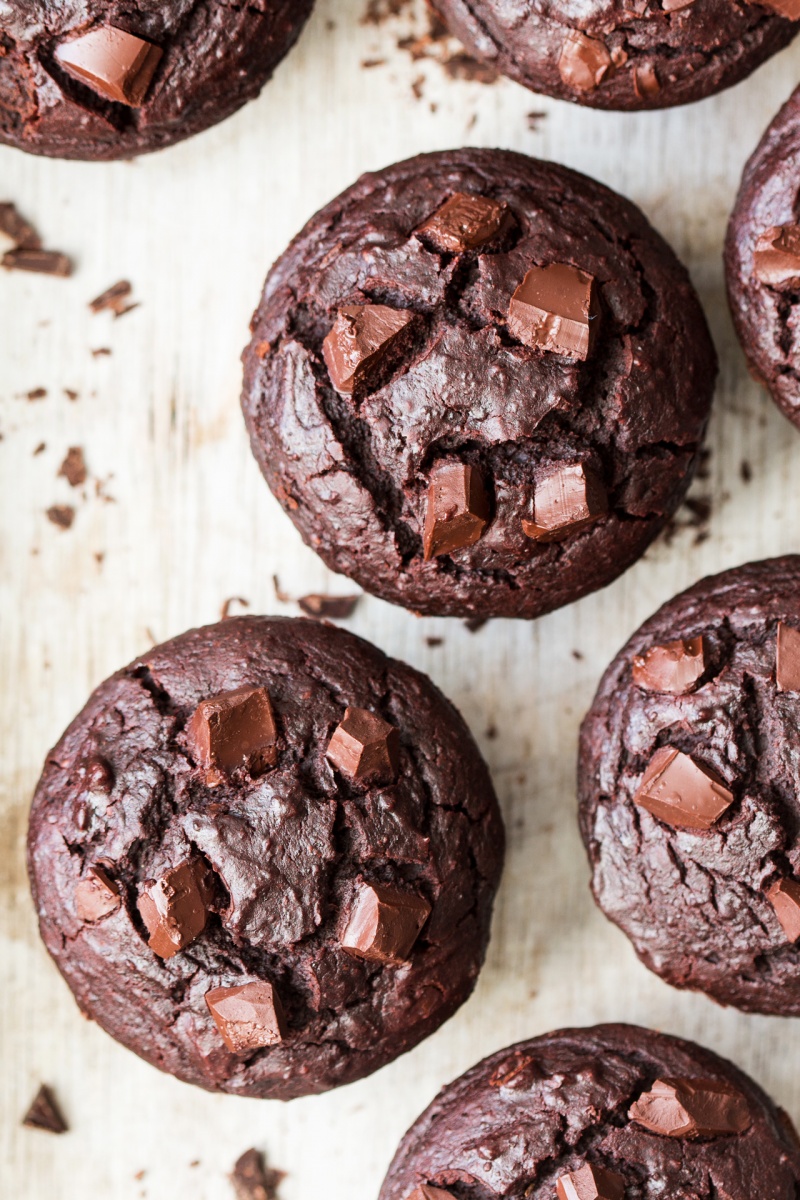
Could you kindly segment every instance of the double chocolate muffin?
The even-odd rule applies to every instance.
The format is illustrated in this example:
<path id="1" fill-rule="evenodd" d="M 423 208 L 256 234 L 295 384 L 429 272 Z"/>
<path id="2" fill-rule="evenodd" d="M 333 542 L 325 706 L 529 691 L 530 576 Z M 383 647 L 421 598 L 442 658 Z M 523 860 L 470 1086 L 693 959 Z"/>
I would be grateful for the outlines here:
<path id="1" fill-rule="evenodd" d="M 752 1080 L 728 1062 L 695 1044 L 632 1026 L 608 1025 L 587 1029 L 566 1030 L 530 1040 L 496 1053 L 444 1088 L 403 1139 L 383 1184 L 379 1200 L 490 1200 L 523 1197 L 533 1200 L 658 1200 L 669 1197 L 697 1200 L 751 1200 L 756 1193 L 774 1200 L 795 1200 L 800 1182 L 800 1143 L 789 1119 Z"/>
<path id="2" fill-rule="evenodd" d="M 703 580 L 665 605 L 632 636 L 605 674 L 581 732 L 579 779 L 581 829 L 592 866 L 594 895 L 602 910 L 625 931 L 643 962 L 672 985 L 703 991 L 718 1001 L 751 1012 L 800 1016 L 800 571 L 800 556 L 791 556 L 747 565 Z"/>
<path id="3" fill-rule="evenodd" d="M 194 630 L 153 650 L 100 685 L 48 758 L 32 804 L 29 833 L 29 869 L 42 937 L 84 1012 L 131 1050 L 168 1073 L 211 1090 L 284 1099 L 321 1091 L 363 1077 L 411 1048 L 445 1021 L 470 995 L 483 961 L 503 855 L 503 826 L 488 771 L 462 719 L 428 679 L 348 633 L 313 621 L 251 617 Z"/>
<path id="4" fill-rule="evenodd" d="M 313 0 L 260 0 L 256 3 L 236 5 L 220 0 L 141 0 L 126 5 L 119 0 L 61 0 L 0 0 L 0 142 L 51 157 L 98 160 L 125 158 L 170 145 L 225 119 L 257 94 L 294 43 L 312 9 Z"/>
<path id="5" fill-rule="evenodd" d="M 655 109 L 692 102 L 718 92 L 742 80 L 795 36 L 800 18 L 800 0 L 630 0 L 559 0 L 558 4 L 542 5 L 530 0 L 430 0 L 435 10 L 474 55 L 532 90 L 585 105 L 620 110 Z"/>
<path id="6" fill-rule="evenodd" d="M 255 456 L 273 492 L 304 538 L 328 565 L 382 598 L 431 615 L 535 617 L 610 583 L 640 556 L 679 505 L 692 478 L 712 399 L 717 362 L 702 309 L 684 268 L 634 204 L 570 169 L 503 151 L 466 149 L 425 155 L 366 176 L 314 217 L 269 273 L 246 353 L 242 404 Z"/>

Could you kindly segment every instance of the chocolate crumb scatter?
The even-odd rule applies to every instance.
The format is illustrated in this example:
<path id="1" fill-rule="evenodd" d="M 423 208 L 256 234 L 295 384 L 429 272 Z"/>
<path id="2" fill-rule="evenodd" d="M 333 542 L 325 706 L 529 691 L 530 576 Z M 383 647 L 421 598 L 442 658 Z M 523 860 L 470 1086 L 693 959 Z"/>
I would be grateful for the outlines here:
<path id="1" fill-rule="evenodd" d="M 88 474 L 82 449 L 78 447 L 70 447 L 67 454 L 58 471 L 58 477 L 65 477 L 70 486 L 74 488 L 79 487 L 85 483 Z"/>
<path id="2" fill-rule="evenodd" d="M 285 1177 L 285 1172 L 267 1167 L 263 1153 L 252 1147 L 237 1160 L 230 1178 L 234 1189 L 236 1200 L 277 1200 L 277 1190 L 280 1183 Z"/>
<path id="3" fill-rule="evenodd" d="M 74 507 L 70 505 L 54 505 L 46 510 L 46 515 L 49 521 L 62 530 L 66 530 L 70 529 L 74 521 L 76 513 Z"/>
<path id="4" fill-rule="evenodd" d="M 56 1134 L 62 1134 L 68 1131 L 68 1126 L 51 1089 L 45 1085 L 41 1085 L 37 1094 L 22 1120 L 23 1126 Z"/>
<path id="5" fill-rule="evenodd" d="M 348 707 L 342 720 L 335 730 L 328 745 L 326 755 L 335 768 L 350 779 L 362 783 L 392 783 L 398 774 L 400 741 L 398 730 L 375 714 L 357 707 Z"/>
<path id="6" fill-rule="evenodd" d="M 733 803 L 733 794 L 713 771 L 693 757 L 669 746 L 662 746 L 653 756 L 645 772 L 634 798 L 635 804 L 645 809 L 658 819 L 670 826 L 704 831 L 713 827 Z"/>

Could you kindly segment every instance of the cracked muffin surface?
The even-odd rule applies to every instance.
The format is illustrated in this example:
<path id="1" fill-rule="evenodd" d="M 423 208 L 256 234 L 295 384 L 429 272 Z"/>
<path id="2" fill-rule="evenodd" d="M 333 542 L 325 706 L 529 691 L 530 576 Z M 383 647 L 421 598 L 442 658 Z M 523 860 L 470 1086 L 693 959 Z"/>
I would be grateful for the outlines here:
<path id="1" fill-rule="evenodd" d="M 764 1193 L 778 1200 L 794 1200 L 800 1180 L 800 1144 L 788 1117 L 772 1103 L 757 1084 L 729 1062 L 693 1043 L 630 1025 L 605 1025 L 592 1028 L 563 1030 L 521 1043 L 492 1055 L 444 1088 L 403 1138 L 382 1187 L 379 1200 L 487 1200 L 498 1197 L 527 1197 L 533 1200 L 597 1197 L 601 1200 L 620 1200 L 624 1196 L 655 1200 L 667 1195 L 686 1200 L 751 1200 L 754 1178 Z M 664 1109 L 645 1125 L 641 1123 L 642 1099 L 663 1080 L 694 1082 L 696 1094 L 727 1097 L 725 1107 L 712 1100 L 705 1113 L 716 1107 L 716 1129 L 665 1132 Z"/>
<path id="2" fill-rule="evenodd" d="M 742 80 L 795 37 L 799 24 L 781 15 L 794 7 L 785 0 L 765 0 L 760 4 L 744 0 L 588 0 L 560 0 L 554 4 L 542 4 L 529 0 L 430 0 L 446 24 L 476 56 L 531 90 L 593 107 L 624 110 L 653 109 L 692 102 L 718 92 Z"/>
<path id="3" fill-rule="evenodd" d="M 640 556 L 680 503 L 690 482 L 708 417 L 716 373 L 716 357 L 699 301 L 683 266 L 634 205 L 599 184 L 564 167 L 504 151 L 468 149 L 425 155 L 365 176 L 313 218 L 272 269 L 252 325 L 253 339 L 244 356 L 243 409 L 255 456 L 272 490 L 309 545 L 333 568 L 385 599 L 433 615 L 535 617 L 611 582 Z"/>
<path id="4" fill-rule="evenodd" d="M 427 678 L 342 630 L 304 619 L 242 617 L 186 633 L 147 654 L 100 685 L 49 756 L 34 797 L 29 826 L 29 869 L 42 937 L 84 1012 L 124 1045 L 160 1068 L 206 1089 L 281 1099 L 317 1092 L 363 1077 L 415 1045 L 447 1019 L 471 993 L 483 961 L 503 855 L 503 826 L 487 769 L 461 717 Z"/>
<path id="5" fill-rule="evenodd" d="M 258 0 L 244 5 L 225 0 L 138 0 L 133 5 L 117 0 L 59 0 L 0 0 L 0 141 L 36 154 L 54 157 L 97 160 L 127 158 L 172 144 L 218 123 L 255 98 L 298 37 L 312 9 L 313 0 Z"/>
<path id="6" fill-rule="evenodd" d="M 593 873 L 593 891 L 600 908 L 629 936 L 641 960 L 670 984 L 705 992 L 718 1001 L 747 1011 L 800 1016 L 800 826 L 798 752 L 800 698 L 800 557 L 791 556 L 751 564 L 705 579 L 667 603 L 636 632 L 608 669 L 581 730 L 579 769 L 580 822 Z"/>

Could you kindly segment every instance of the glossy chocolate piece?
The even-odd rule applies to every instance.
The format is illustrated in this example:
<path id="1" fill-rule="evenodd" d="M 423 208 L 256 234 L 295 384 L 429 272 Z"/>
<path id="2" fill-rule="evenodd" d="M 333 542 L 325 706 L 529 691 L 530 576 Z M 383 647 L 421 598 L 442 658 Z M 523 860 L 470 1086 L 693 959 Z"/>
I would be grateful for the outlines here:
<path id="1" fill-rule="evenodd" d="M 382 363 L 399 338 L 415 319 L 415 312 L 376 305 L 351 305 L 339 309 L 334 326 L 323 342 L 323 355 L 333 387 L 341 394 L 352 395 L 359 384 L 368 382 L 371 375 Z"/>
<path id="2" fill-rule="evenodd" d="M 456 192 L 417 229 L 417 235 L 429 242 L 441 253 L 462 253 L 469 250 L 477 250 L 488 244 L 510 225 L 511 218 L 506 204 L 478 195 Z"/>
<path id="3" fill-rule="evenodd" d="M 593 276 L 569 264 L 555 263 L 547 266 L 531 268 L 514 293 L 509 306 L 508 327 L 510 334 L 525 345 L 583 361 L 591 354 L 600 327 L 600 307 L 598 290 Z"/>
<path id="4" fill-rule="evenodd" d="M 75 907 L 78 918 L 85 923 L 94 923 L 116 911 L 121 906 L 121 896 L 118 886 L 108 875 L 102 866 L 94 865 L 89 868 L 85 876 L 77 885 L 75 891 Z"/>
<path id="5" fill-rule="evenodd" d="M 423 538 L 424 557 L 426 561 L 443 554 L 448 554 L 475 544 L 481 537 L 490 519 L 490 508 L 481 473 L 478 468 L 468 464 L 455 462 L 442 462 L 431 470 L 427 497 Z"/>
<path id="6" fill-rule="evenodd" d="M 539 542 L 560 541 L 579 532 L 608 513 L 608 501 L 604 485 L 594 471 L 583 464 L 559 465 L 548 475 L 538 480 L 534 491 L 533 520 L 522 520 L 522 528 L 527 537 Z"/>
<path id="7" fill-rule="evenodd" d="M 203 700 L 197 707 L 187 727 L 187 741 L 193 757 L 204 769 L 230 772 L 240 768 L 247 768 L 253 771 L 261 770 L 277 762 L 277 730 L 269 695 L 265 687 L 244 687 Z"/>
<path id="8" fill-rule="evenodd" d="M 391 782 L 396 778 L 399 767 L 399 734 L 396 728 L 372 712 L 354 707 L 348 707 L 342 720 L 334 732 L 327 748 L 326 755 L 329 760 L 342 774 L 357 782 Z"/>
<path id="9" fill-rule="evenodd" d="M 357 892 L 341 942 L 343 949 L 354 955 L 370 960 L 388 963 L 407 960 L 432 907 L 423 897 L 384 886 L 362 884 Z"/>
<path id="10" fill-rule="evenodd" d="M 753 256 L 753 272 L 757 280 L 767 286 L 779 289 L 799 286 L 800 282 L 800 225 L 794 224 L 771 227 L 758 237 Z"/>
<path id="11" fill-rule="evenodd" d="M 161 48 L 139 37 L 110 25 L 104 25 L 61 44 L 55 49 L 55 57 L 59 64 L 74 77 L 108 100 L 131 107 L 139 107 L 143 104 L 154 74 L 163 55 Z"/>
<path id="12" fill-rule="evenodd" d="M 206 993 L 205 1001 L 225 1043 L 232 1052 L 238 1055 L 247 1055 L 258 1049 L 279 1044 L 286 1036 L 286 1023 L 281 1003 L 273 985 L 265 980 L 254 980 L 237 986 L 215 988 Z"/>
<path id="13" fill-rule="evenodd" d="M 776 684 L 779 692 L 791 692 L 800 691 L 800 631 L 784 622 L 779 622 L 777 627 L 776 650 Z"/>
<path id="14" fill-rule="evenodd" d="M 167 871 L 158 879 L 147 883 L 141 888 L 137 906 L 149 934 L 149 948 L 162 959 L 169 959 L 187 946 L 201 934 L 206 926 L 211 892 L 208 869 L 201 859 L 185 861 L 176 867 Z"/>
<path id="15" fill-rule="evenodd" d="M 611 54 L 603 41 L 585 34 L 577 30 L 570 30 L 565 37 L 558 63 L 558 69 L 562 80 L 565 84 L 582 92 L 592 92 L 597 88 L 612 68 L 613 64 Z"/>
<path id="16" fill-rule="evenodd" d="M 767 892 L 767 896 L 783 929 L 788 941 L 793 944 L 800 941 L 800 882 L 789 878 L 778 880 Z"/>
<path id="17" fill-rule="evenodd" d="M 649 1091 L 642 1094 L 629 1111 L 630 1119 L 655 1134 L 678 1139 L 710 1138 L 743 1133 L 750 1127 L 751 1119 L 747 1099 L 730 1084 L 714 1080 L 692 1079 L 657 1079 Z"/>
<path id="18" fill-rule="evenodd" d="M 703 635 L 689 639 L 680 639 L 651 647 L 642 655 L 634 656 L 632 667 L 632 680 L 635 685 L 649 691 L 680 695 L 689 693 L 702 676 L 706 668 L 706 656 Z"/>
<path id="19" fill-rule="evenodd" d="M 624 1200 L 625 1190 L 625 1179 L 615 1172 L 596 1165 L 587 1164 L 576 1171 L 560 1176 L 556 1183 L 557 1200 Z"/>
<path id="20" fill-rule="evenodd" d="M 665 823 L 674 827 L 706 831 L 711 829 L 733 803 L 733 794 L 713 772 L 690 756 L 666 745 L 659 749 L 652 758 L 633 801 Z"/>

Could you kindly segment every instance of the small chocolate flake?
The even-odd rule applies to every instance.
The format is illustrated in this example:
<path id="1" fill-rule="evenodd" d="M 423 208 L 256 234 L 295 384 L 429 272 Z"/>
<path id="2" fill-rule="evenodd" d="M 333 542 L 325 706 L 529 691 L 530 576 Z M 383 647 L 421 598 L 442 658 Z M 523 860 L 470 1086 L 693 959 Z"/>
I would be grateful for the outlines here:
<path id="1" fill-rule="evenodd" d="M 625 1190 L 625 1179 L 616 1172 L 594 1165 L 587 1164 L 576 1171 L 564 1174 L 557 1179 L 556 1188 L 558 1200 L 624 1200 Z"/>
<path id="2" fill-rule="evenodd" d="M 69 277 L 72 272 L 72 262 L 68 256 L 60 252 L 41 249 L 30 249 L 21 248 L 8 251 L 2 257 L 2 266 L 8 270 L 16 270 L 49 275 L 56 277 Z"/>
<path id="3" fill-rule="evenodd" d="M 339 619 L 343 620 L 349 618 L 362 598 L 362 595 L 333 596 L 320 594 L 309 594 L 298 599 L 297 604 L 303 612 L 309 616 L 326 619 Z"/>
<path id="4" fill-rule="evenodd" d="M 793 944 L 800 941 L 800 883 L 792 879 L 783 879 L 776 882 L 767 892 L 767 896 L 783 929 L 788 941 Z"/>
<path id="5" fill-rule="evenodd" d="M 45 451 L 46 447 L 46 442 L 40 442 L 34 450 L 32 455 L 35 457 L 41 455 Z"/>
<path id="6" fill-rule="evenodd" d="M 92 312 L 96 314 L 106 310 L 112 312 L 117 319 L 139 306 L 135 303 L 127 303 L 132 293 L 132 286 L 128 280 L 122 280 L 112 286 L 90 302 L 89 306 Z"/>
<path id="7" fill-rule="evenodd" d="M 87 480 L 87 470 L 82 449 L 78 447 L 70 447 L 66 456 L 58 472 L 58 476 L 66 478 L 70 486 L 74 488 L 79 487 Z"/>
<path id="8" fill-rule="evenodd" d="M 65 530 L 70 529 L 74 521 L 75 515 L 75 507 L 68 505 L 54 505 L 46 510 L 46 515 L 49 520 L 60 529 Z"/>
<path id="9" fill-rule="evenodd" d="M 52 1090 L 45 1085 L 41 1085 L 37 1094 L 21 1122 L 26 1127 L 59 1134 L 67 1132 L 68 1126 L 61 1112 Z"/>
<path id="10" fill-rule="evenodd" d="M 254 1148 L 250 1148 L 237 1160 L 230 1178 L 234 1189 L 236 1200 L 277 1200 L 277 1190 L 286 1173 L 267 1167 L 263 1154 Z"/>
<path id="11" fill-rule="evenodd" d="M 706 670 L 706 653 L 704 637 L 700 636 L 689 639 L 679 639 L 663 644 L 649 647 L 644 654 L 633 656 L 632 679 L 635 685 L 647 691 L 684 695 L 691 692 Z"/>
<path id="12" fill-rule="evenodd" d="M 14 204 L 10 202 L 0 203 L 0 234 L 5 235 L 5 239 L 10 240 L 14 249 L 21 248 L 31 250 L 41 249 L 41 241 L 34 227 L 22 217 Z"/>

